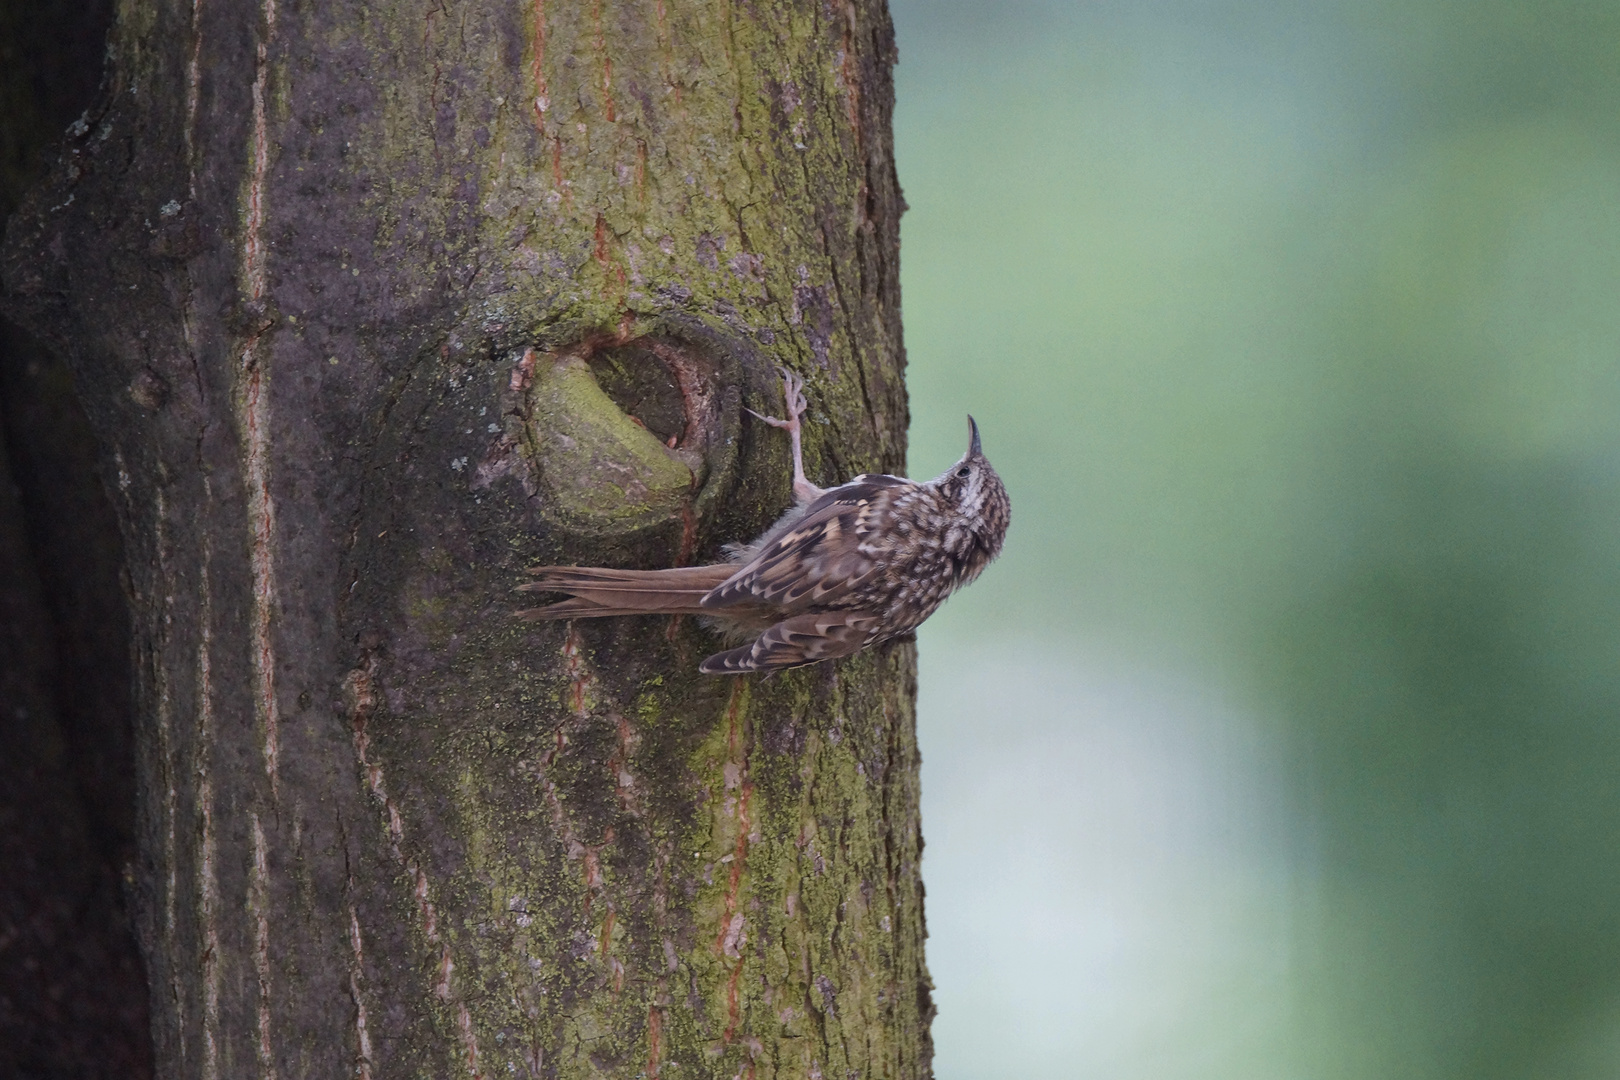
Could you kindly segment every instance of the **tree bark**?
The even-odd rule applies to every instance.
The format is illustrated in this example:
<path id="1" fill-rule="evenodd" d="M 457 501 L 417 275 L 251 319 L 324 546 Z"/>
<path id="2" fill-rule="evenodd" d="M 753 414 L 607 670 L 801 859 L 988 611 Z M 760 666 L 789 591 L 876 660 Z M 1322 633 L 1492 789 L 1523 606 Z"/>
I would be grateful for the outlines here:
<path id="1" fill-rule="evenodd" d="M 59 166 L 13 219 L 3 260 L 7 307 L 70 366 L 98 441 L 123 539 L 134 618 L 139 931 L 151 990 L 155 1057 L 162 1076 L 923 1077 L 930 1073 L 914 726 L 915 655 L 909 642 L 767 680 L 696 675 L 716 638 L 691 620 L 624 619 L 547 626 L 514 621 L 511 589 L 534 562 L 658 567 L 712 559 L 765 527 L 790 501 L 785 439 L 744 412 L 779 409 L 778 365 L 807 375 L 812 403 L 806 458 L 813 480 L 903 469 L 906 420 L 897 269 L 899 196 L 890 141 L 892 30 L 881 2 L 452 5 L 133 0 L 118 9 L 105 104 L 72 129 Z"/>

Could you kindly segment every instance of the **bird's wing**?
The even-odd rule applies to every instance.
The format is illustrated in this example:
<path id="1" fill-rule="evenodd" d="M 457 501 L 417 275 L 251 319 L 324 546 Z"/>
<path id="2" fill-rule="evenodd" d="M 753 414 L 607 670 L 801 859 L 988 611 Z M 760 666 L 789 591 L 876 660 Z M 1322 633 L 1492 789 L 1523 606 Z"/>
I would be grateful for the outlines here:
<path id="1" fill-rule="evenodd" d="M 895 488 L 909 486 L 911 482 L 890 476 L 863 476 L 823 494 L 787 527 L 769 538 L 748 561 L 701 599 L 704 609 L 719 609 L 741 604 L 765 605 L 790 613 L 825 605 L 851 590 L 880 568 L 864 541 L 883 528 L 888 505 Z"/>
<path id="2" fill-rule="evenodd" d="M 878 628 L 880 620 L 876 614 L 853 611 L 834 611 L 799 615 L 772 625 L 751 644 L 712 655 L 703 661 L 699 669 L 704 674 L 734 674 L 787 669 L 854 654 L 868 643 Z"/>

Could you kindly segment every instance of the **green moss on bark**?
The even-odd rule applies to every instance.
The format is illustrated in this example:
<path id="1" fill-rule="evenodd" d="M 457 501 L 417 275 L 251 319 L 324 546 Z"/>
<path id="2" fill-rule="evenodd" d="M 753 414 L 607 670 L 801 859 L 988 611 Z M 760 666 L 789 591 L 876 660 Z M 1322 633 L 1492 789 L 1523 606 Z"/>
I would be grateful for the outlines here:
<path id="1" fill-rule="evenodd" d="M 530 394 L 531 420 L 528 450 L 535 461 L 548 499 L 561 515 L 596 531 L 630 530 L 665 519 L 677 513 L 695 485 L 692 469 L 675 458 L 644 426 L 630 419 L 600 387 L 582 359 L 566 356 L 542 364 Z"/>

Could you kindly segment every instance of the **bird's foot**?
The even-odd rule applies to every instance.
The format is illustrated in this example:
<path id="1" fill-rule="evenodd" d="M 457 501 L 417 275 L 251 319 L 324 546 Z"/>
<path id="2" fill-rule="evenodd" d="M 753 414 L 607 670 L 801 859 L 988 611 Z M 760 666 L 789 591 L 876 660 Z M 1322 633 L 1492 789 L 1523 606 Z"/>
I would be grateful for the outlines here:
<path id="1" fill-rule="evenodd" d="M 795 435 L 801 430 L 801 417 L 807 410 L 807 402 L 803 393 L 803 380 L 785 368 L 780 371 L 783 379 L 785 404 L 790 419 L 784 420 L 761 414 L 751 409 L 745 410 L 755 417 L 772 426 L 786 430 Z"/>
<path id="2" fill-rule="evenodd" d="M 798 501 L 808 503 L 821 495 L 823 490 L 807 480 L 803 467 L 801 434 L 802 428 L 801 419 L 808 407 L 803 391 L 803 380 L 785 368 L 780 370 L 783 380 L 785 404 L 789 419 L 784 420 L 758 413 L 751 409 L 745 411 L 771 426 L 786 430 L 790 436 L 794 468 L 794 492 Z"/>

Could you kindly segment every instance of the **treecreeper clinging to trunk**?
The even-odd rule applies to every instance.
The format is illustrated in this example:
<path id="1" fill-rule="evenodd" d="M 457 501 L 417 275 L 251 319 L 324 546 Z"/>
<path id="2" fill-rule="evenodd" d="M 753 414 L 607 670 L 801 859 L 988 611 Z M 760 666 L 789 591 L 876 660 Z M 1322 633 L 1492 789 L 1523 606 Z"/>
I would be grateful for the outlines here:
<path id="1" fill-rule="evenodd" d="M 533 567 L 534 581 L 519 587 L 522 591 L 568 593 L 569 599 L 519 613 L 520 617 L 547 620 L 646 614 L 707 616 L 725 632 L 751 641 L 708 657 L 699 667 L 706 675 L 775 671 L 851 655 L 868 646 L 912 632 L 954 591 L 974 580 L 1000 552 L 1010 518 L 1010 501 L 1003 482 L 982 453 L 978 428 L 970 415 L 970 447 L 948 471 L 925 483 L 884 474 L 863 474 L 827 490 L 808 482 L 802 462 L 801 419 L 807 407 L 800 378 L 783 371 L 787 420 L 752 414 L 790 433 L 796 505 L 755 541 L 728 549 L 729 561 L 711 565 L 654 570 L 561 566 Z"/>

